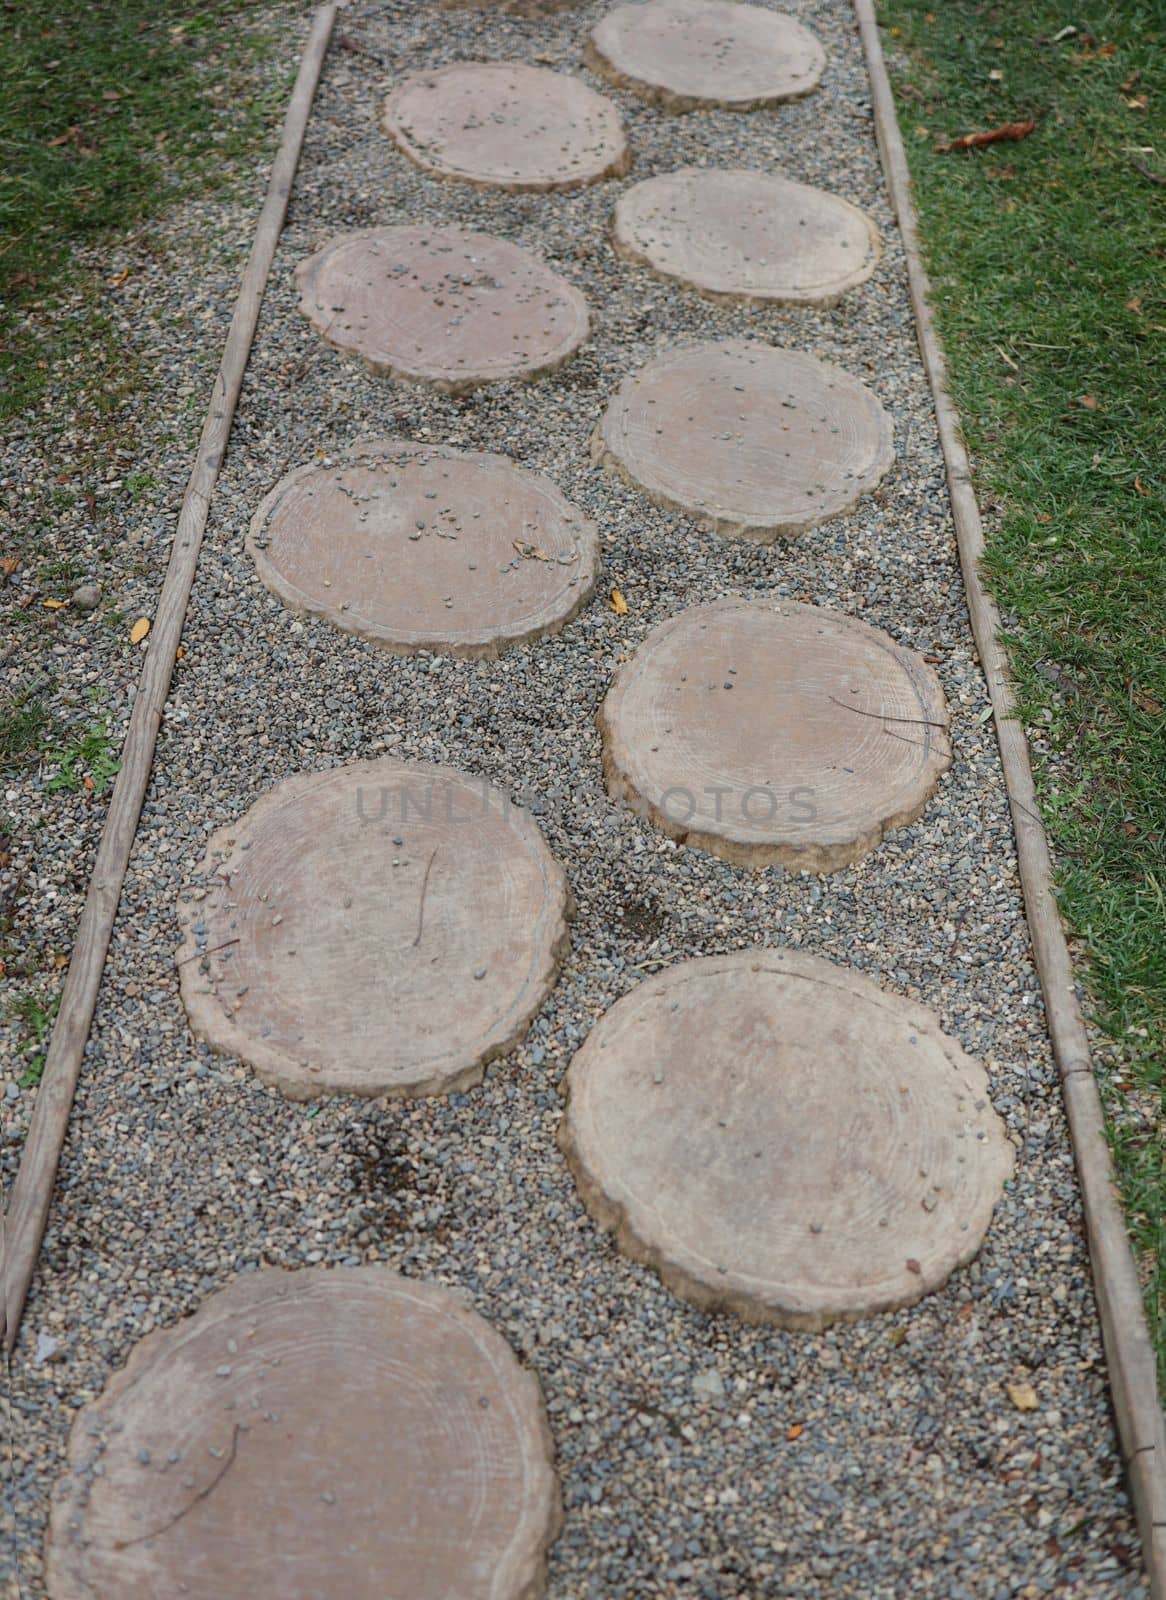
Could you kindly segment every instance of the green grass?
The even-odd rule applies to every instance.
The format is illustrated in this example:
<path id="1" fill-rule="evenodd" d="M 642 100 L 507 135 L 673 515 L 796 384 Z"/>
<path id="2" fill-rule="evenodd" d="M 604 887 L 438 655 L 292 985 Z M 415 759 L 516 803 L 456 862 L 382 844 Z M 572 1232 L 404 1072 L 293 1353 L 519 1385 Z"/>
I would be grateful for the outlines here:
<path id="1" fill-rule="evenodd" d="M 268 65 L 275 39 L 256 22 L 263 0 L 91 0 L 68 6 L 48 0 L 3 6 L 0 52 L 0 428 L 14 430 L 35 470 L 2 534 L 0 588 L 8 689 L 0 699 L 0 771 L 21 775 L 38 766 L 48 793 L 103 795 L 119 768 L 107 718 L 92 704 L 77 711 L 62 690 L 54 649 L 69 613 L 56 608 L 81 580 L 101 581 L 107 591 L 90 638 L 94 668 L 116 675 L 129 623 L 117 605 L 121 577 L 142 573 L 143 555 L 109 548 L 114 514 L 157 512 L 162 483 L 142 445 L 157 417 L 157 400 L 144 406 L 141 391 L 157 379 L 140 357 L 135 324 L 158 308 L 128 301 L 124 287 L 175 249 L 195 250 L 188 226 L 170 232 L 166 213 L 187 195 L 221 193 L 264 180 L 290 89 L 291 65 L 283 40 L 278 72 Z M 20 1082 L 38 1083 L 65 953 L 52 949 L 15 913 L 25 887 L 21 881 L 0 895 L 0 971 L 4 978 L 3 1011 L 28 1058 Z M 46 806 L 31 820 L 16 806 L 0 824 L 0 867 L 22 834 L 53 822 Z M 168 398 L 172 443 L 197 426 L 200 399 Z M 117 476 L 120 502 L 93 489 Z M 171 321 L 176 336 L 190 324 L 186 309 Z M 218 334 L 212 334 L 207 358 L 218 359 Z M 299 24 L 287 6 L 281 26 Z"/>
<path id="2" fill-rule="evenodd" d="M 19 1080 L 22 1087 L 29 1088 L 37 1086 L 41 1081 L 49 1036 L 60 1004 L 60 993 L 48 997 L 37 993 L 25 993 L 7 1008 L 19 1027 L 19 1047 L 24 1055 L 26 1064 Z"/>
<path id="3" fill-rule="evenodd" d="M 28 411 L 65 358 L 120 347 L 124 340 L 101 300 L 118 279 L 89 276 L 93 300 L 83 324 L 53 318 L 61 296 L 79 285 L 74 251 L 124 234 L 214 173 L 224 156 L 248 146 L 279 115 L 283 85 L 269 93 L 236 95 L 240 75 L 267 46 L 261 36 L 238 25 L 254 4 L 220 0 L 193 6 L 173 0 L 91 0 L 68 8 L 53 0 L 25 0 L 19 7 L 6 7 L 0 46 L 0 261 L 0 420 Z M 115 406 L 133 375 L 102 358 L 114 385 L 92 385 L 92 400 L 105 410 Z"/>
<path id="4" fill-rule="evenodd" d="M 56 769 L 45 785 L 49 792 L 63 791 L 73 793 L 85 790 L 97 796 L 103 795 L 120 769 L 116 742 L 111 738 L 108 718 L 100 715 L 63 744 L 44 752 L 44 761 Z"/>
<path id="5" fill-rule="evenodd" d="M 1034 750 L 1045 816 L 1059 861 L 1061 906 L 1089 992 L 1091 1016 L 1110 1041 L 1101 1070 L 1116 1162 L 1166 1387 L 1166 1085 L 1163 1052 L 1166 1035 L 1166 487 L 1162 408 L 1166 385 L 1166 186 L 1166 41 L 1166 9 L 1157 4 L 1096 4 L 1085 16 L 1046 3 L 987 6 L 963 0 L 884 0 L 879 9 L 914 183 L 935 304 L 990 530 L 985 572 L 1006 620 L 1009 649 Z M 1032 137 L 960 154 L 934 151 L 942 139 L 1030 117 L 1038 121 Z M 1070 21 L 1081 30 L 1054 41 Z"/>
<path id="6" fill-rule="evenodd" d="M 0 707 L 0 772 L 6 773 L 15 772 L 36 758 L 42 746 L 42 741 L 52 726 L 52 719 L 48 710 L 38 697 L 24 691 L 13 696 Z"/>

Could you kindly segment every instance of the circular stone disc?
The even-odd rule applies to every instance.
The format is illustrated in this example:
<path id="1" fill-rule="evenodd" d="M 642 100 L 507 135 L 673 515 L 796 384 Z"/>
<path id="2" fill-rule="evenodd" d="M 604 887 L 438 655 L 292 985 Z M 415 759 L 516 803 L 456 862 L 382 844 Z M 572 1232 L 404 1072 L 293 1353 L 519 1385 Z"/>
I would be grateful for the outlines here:
<path id="1" fill-rule="evenodd" d="M 179 956 L 182 995 L 195 1033 L 218 1049 L 239 1055 L 292 1099 L 336 1093 L 400 1096 L 453 1091 L 480 1080 L 484 1063 L 518 1042 L 553 983 L 565 944 L 566 881 L 532 820 L 496 789 L 448 768 L 387 758 L 284 780 L 211 840 L 201 872 L 205 886 L 178 907 L 184 940 Z"/>
<path id="2" fill-rule="evenodd" d="M 396 441 L 380 441 L 358 448 L 337 464 L 305 466 L 285 477 L 264 500 L 251 525 L 248 544 L 262 581 L 293 609 L 325 618 L 339 627 L 403 653 L 426 649 L 464 656 L 494 656 L 506 645 L 532 640 L 561 628 L 591 596 L 600 562 L 596 529 L 547 481 L 499 456 Z"/>
<path id="3" fill-rule="evenodd" d="M 483 383 L 530 377 L 558 368 L 588 336 L 588 314 L 582 294 L 533 255 L 504 240 L 451 227 L 400 226 L 367 230 L 338 237 L 298 266 L 296 275 L 301 294 L 300 308 L 332 346 L 360 356 L 374 372 L 423 382 L 445 392 L 458 392 Z"/>
<path id="4" fill-rule="evenodd" d="M 742 865 L 778 864 L 810 871 L 828 871 L 860 860 L 890 829 L 918 817 L 951 759 L 946 706 L 938 679 L 924 660 L 886 635 L 838 611 L 767 599 L 727 599 L 687 610 L 654 628 L 615 680 L 599 714 L 608 787 L 615 797 L 635 801 L 670 836 Z"/>
<path id="5" fill-rule="evenodd" d="M 862 211 L 848 202 L 807 185 L 753 171 L 686 168 L 636 184 L 619 199 L 613 221 L 614 244 L 622 255 L 713 296 L 764 302 L 832 306 L 845 291 L 871 277 L 879 257 L 878 231 Z"/>
<path id="6" fill-rule="evenodd" d="M 678 112 L 709 105 L 745 111 L 801 97 L 817 88 L 827 58 L 815 35 L 789 16 L 731 0 L 650 0 L 645 4 L 625 4 L 607 14 L 592 31 L 587 52 L 589 64 L 612 81 Z"/>
<path id="7" fill-rule="evenodd" d="M 551 1444 L 537 1381 L 521 1368 L 501 1336 L 450 1291 L 373 1268 L 263 1272 L 241 1278 L 209 1299 L 194 1317 L 148 1336 L 72 1429 L 68 1470 L 54 1497 L 48 1558 L 50 1600 L 142 1600 L 185 1595 L 191 1600 L 247 1600 L 266 1595 L 295 1600 L 342 1594 L 357 1600 L 429 1600 L 446 1595 L 481 1600 L 525 1600 L 542 1592 L 545 1553 L 561 1521 Z"/>
<path id="8" fill-rule="evenodd" d="M 658 357 L 620 384 L 600 423 L 592 450 L 596 459 L 609 461 L 657 503 L 691 513 L 720 533 L 766 542 L 804 530 L 846 510 L 877 485 L 894 460 L 891 420 L 869 389 L 837 367 L 801 353 L 750 342 L 731 340 L 682 348 Z"/>
<path id="9" fill-rule="evenodd" d="M 620 116 L 614 104 L 576 78 L 520 63 L 465 63 L 411 75 L 388 96 L 382 111 L 382 126 L 406 154 L 420 166 L 439 175 L 512 190 L 554 190 L 571 188 L 628 172 L 631 157 Z"/>
<path id="10" fill-rule="evenodd" d="M 749 1319 L 808 1329 L 912 1304 L 976 1254 L 1012 1165 L 1012 1148 L 988 1103 L 986 1074 L 927 1014 L 851 971 L 799 953 L 761 950 L 685 961 L 637 986 L 596 1024 L 568 1071 L 569 1104 L 559 1136 L 589 1211 L 631 1257 L 654 1267 L 673 1291 L 707 1309 L 732 1309 Z"/>

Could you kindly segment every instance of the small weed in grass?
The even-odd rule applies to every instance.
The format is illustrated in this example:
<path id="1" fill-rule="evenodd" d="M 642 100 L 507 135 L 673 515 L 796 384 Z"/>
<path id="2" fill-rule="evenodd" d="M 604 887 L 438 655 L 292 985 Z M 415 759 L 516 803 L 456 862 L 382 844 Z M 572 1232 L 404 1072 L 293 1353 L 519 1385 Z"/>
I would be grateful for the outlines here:
<path id="1" fill-rule="evenodd" d="M 157 478 L 148 472 L 130 472 L 125 479 L 125 487 L 132 501 L 137 504 L 147 499 L 158 490 L 159 486 Z"/>
<path id="2" fill-rule="evenodd" d="M 1103 1076 L 1115 1161 L 1166 1387 L 1166 907 L 1166 477 L 1162 463 L 1161 397 L 1166 390 L 1166 188 L 1156 181 L 1166 170 L 1166 15 L 1159 4 L 1101 3 L 1073 20 L 1049 0 L 1023 6 L 982 6 L 974 0 L 881 0 L 880 7 L 940 327 L 989 525 L 986 574 L 1002 611 L 1049 832 L 1060 864 L 1060 906 L 1083 958 L 1093 1020 L 1110 1041 Z M 1038 124 L 1030 138 L 961 154 L 938 154 L 934 145 L 947 138 L 1031 118 Z"/>
<path id="3" fill-rule="evenodd" d="M 120 769 L 116 743 L 111 736 L 108 717 L 100 714 L 89 725 L 59 747 L 45 751 L 44 760 L 57 769 L 46 785 L 49 792 L 77 792 L 83 789 L 99 797 L 104 793 Z M 90 692 L 90 700 L 97 697 Z"/>
<path id="4" fill-rule="evenodd" d="M 21 1086 L 26 1088 L 38 1086 L 42 1077 L 48 1038 L 60 1004 L 60 993 L 48 998 L 36 993 L 27 993 L 11 1003 L 8 1011 L 19 1023 L 21 1036 L 20 1047 L 26 1058 L 26 1065 L 19 1079 Z"/>

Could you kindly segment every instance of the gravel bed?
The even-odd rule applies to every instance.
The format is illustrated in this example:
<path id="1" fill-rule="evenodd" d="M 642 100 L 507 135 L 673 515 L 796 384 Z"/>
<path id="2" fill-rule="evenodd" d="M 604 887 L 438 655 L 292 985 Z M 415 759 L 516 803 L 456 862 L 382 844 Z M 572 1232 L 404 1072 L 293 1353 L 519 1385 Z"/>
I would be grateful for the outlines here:
<path id="1" fill-rule="evenodd" d="M 880 179 L 863 57 L 847 0 L 792 5 L 830 53 L 820 92 L 775 112 L 668 115 L 598 82 L 581 64 L 585 31 L 605 9 L 595 2 L 537 17 L 381 1 L 340 13 L 212 517 L 38 1273 L 11 1378 L 20 1593 L 38 1596 L 44 1518 L 74 1410 L 96 1395 L 142 1334 L 195 1308 L 217 1286 L 266 1264 L 382 1262 L 463 1290 L 539 1374 L 551 1415 L 568 1518 L 550 1559 L 551 1597 L 862 1597 L 1144 1596 L 1145 1591 L 1110 1412 L 1071 1154 L 1026 933 L 1003 782 L 966 616 L 931 404 L 914 342 L 901 251 Z M 792 946 L 850 965 L 935 1011 L 944 1027 L 986 1065 L 1018 1165 L 977 1262 L 915 1308 L 812 1336 L 755 1328 L 687 1308 L 618 1254 L 584 1214 L 555 1141 L 565 1067 L 596 1018 L 647 973 L 688 956 L 762 943 Z M 175 904 L 210 835 L 282 777 L 388 751 L 479 773 L 529 804 L 569 879 L 578 910 L 564 972 L 521 1049 L 491 1065 L 481 1089 L 415 1104 L 287 1103 L 240 1065 L 192 1043 L 177 994 Z M 690 603 L 763 591 L 849 611 L 934 659 L 953 715 L 954 763 L 927 812 L 857 866 L 824 878 L 740 869 L 675 845 L 603 796 L 595 711 L 614 671 L 652 625 Z M 242 546 L 249 515 L 283 472 L 361 438 L 392 434 L 502 452 L 550 477 L 601 529 L 605 570 L 598 596 L 558 637 L 485 661 L 398 658 L 287 611 L 260 585 Z M 880 489 L 851 513 L 773 549 L 716 539 L 590 464 L 589 436 L 620 379 L 677 341 L 746 335 L 813 352 L 868 382 L 895 419 L 898 462 Z M 553 377 L 452 398 L 386 383 L 324 346 L 295 308 L 294 265 L 339 230 L 422 219 L 492 231 L 534 250 L 581 289 L 594 311 L 591 341 Z M 605 228 L 617 195 L 636 178 L 698 164 L 758 166 L 833 190 L 872 213 L 886 246 L 875 276 L 826 313 L 714 304 L 615 258 Z M 579 73 L 622 105 L 636 157 L 629 178 L 558 196 L 507 194 L 436 180 L 413 168 L 376 127 L 380 99 L 398 73 L 466 58 L 523 59 Z M 175 378 L 198 385 L 214 359 L 251 215 L 235 212 L 236 246 L 210 275 L 155 277 L 152 291 L 172 308 L 193 294 L 211 309 L 203 332 L 172 354 Z M 9 1148 L 11 1166 L 31 1095 L 16 1089 Z M 1038 1408 L 1016 1410 L 1005 1385 L 1031 1382 Z M 52 873 L 26 902 L 52 914 Z M 611 585 L 628 598 L 621 618 L 603 600 Z M 160 552 L 174 524 L 169 516 L 150 538 Z M 138 587 L 146 611 L 156 563 Z"/>

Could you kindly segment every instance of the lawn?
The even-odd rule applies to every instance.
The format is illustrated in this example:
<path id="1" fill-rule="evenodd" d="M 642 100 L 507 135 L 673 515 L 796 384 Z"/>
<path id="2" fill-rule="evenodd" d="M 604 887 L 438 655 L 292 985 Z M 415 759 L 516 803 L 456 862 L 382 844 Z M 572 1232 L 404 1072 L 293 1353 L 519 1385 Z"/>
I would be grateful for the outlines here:
<path id="1" fill-rule="evenodd" d="M 879 14 L 913 179 L 937 315 L 989 532 L 986 575 L 1000 608 L 1033 751 L 1044 814 L 1059 866 L 1060 902 L 1101 1044 L 1098 1055 L 1112 1145 L 1166 1389 L 1166 733 L 1166 475 L 1163 458 L 1166 380 L 1166 13 L 1159 5 L 1097 5 L 1085 15 L 1044 4 L 974 4 L 969 0 L 881 0 Z M 959 153 L 935 148 L 956 136 L 1032 119 L 1031 136 Z"/>
<path id="2" fill-rule="evenodd" d="M 111 462 L 127 462 L 117 493 L 142 512 L 157 512 L 157 484 L 148 473 L 131 470 L 140 441 L 146 379 L 129 320 L 118 311 L 119 274 L 112 260 L 166 259 L 165 219 L 185 195 L 229 195 L 240 178 L 264 180 L 290 87 L 285 50 L 275 59 L 275 12 L 250 0 L 90 0 L 72 7 L 45 0 L 3 6 L 0 53 L 0 422 L 9 446 L 0 475 L 0 775 L 25 775 L 38 768 L 45 794 L 77 795 L 97 827 L 118 763 L 100 687 L 82 694 L 63 688 L 59 620 L 69 617 L 70 594 L 83 579 L 102 578 L 111 591 L 125 570 L 126 554 L 107 545 L 110 496 L 97 505 L 89 491 Z M 34 1082 L 67 955 L 14 936 L 12 921 L 25 886 L 15 860 L 36 857 L 26 814 L 0 810 L 0 974 L 5 979 L 4 1011 Z M 125 626 L 108 594 L 89 642 L 91 673 L 102 685 L 125 675 Z"/>

